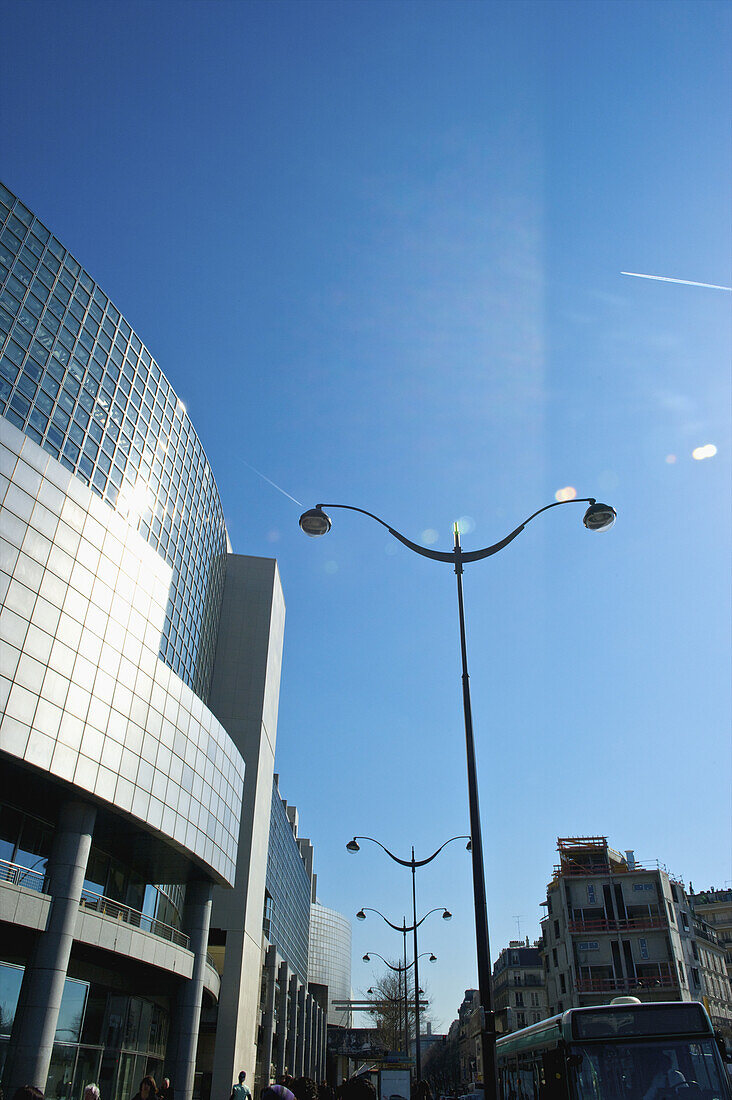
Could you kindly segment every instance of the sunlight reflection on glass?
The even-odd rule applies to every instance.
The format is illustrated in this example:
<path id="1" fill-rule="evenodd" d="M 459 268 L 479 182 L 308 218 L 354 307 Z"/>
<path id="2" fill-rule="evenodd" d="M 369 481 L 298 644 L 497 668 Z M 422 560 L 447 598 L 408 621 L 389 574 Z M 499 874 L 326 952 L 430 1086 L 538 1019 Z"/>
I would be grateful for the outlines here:
<path id="1" fill-rule="evenodd" d="M 692 457 L 696 460 L 701 460 L 713 457 L 717 452 L 717 447 L 713 444 L 708 444 L 695 448 L 692 452 Z"/>
<path id="2" fill-rule="evenodd" d="M 124 483 L 119 496 L 117 508 L 121 514 L 130 518 L 139 517 L 155 507 L 155 498 L 144 480 L 138 479 L 133 485 L 127 482 Z"/>
<path id="3" fill-rule="evenodd" d="M 577 492 L 575 488 L 570 486 L 566 486 L 555 493 L 555 499 L 559 502 L 564 502 L 573 500 L 577 497 Z"/>

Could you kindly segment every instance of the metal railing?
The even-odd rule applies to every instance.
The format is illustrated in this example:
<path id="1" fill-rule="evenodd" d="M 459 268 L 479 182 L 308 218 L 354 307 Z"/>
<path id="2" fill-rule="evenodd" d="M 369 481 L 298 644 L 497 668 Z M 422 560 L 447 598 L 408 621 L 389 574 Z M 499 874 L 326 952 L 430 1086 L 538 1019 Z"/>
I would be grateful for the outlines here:
<path id="1" fill-rule="evenodd" d="M 665 917 L 648 915 L 614 920 L 603 918 L 588 920 L 572 920 L 568 922 L 568 929 L 570 933 L 581 933 L 579 934 L 625 931 L 666 928 L 667 924 Z"/>
<path id="2" fill-rule="evenodd" d="M 40 871 L 0 859 L 0 882 L 6 882 L 16 885 L 22 885 L 42 894 L 45 880 L 45 871 Z"/>
<path id="3" fill-rule="evenodd" d="M 576 990 L 581 993 L 610 992 L 624 992 L 634 990 L 645 990 L 650 991 L 678 987 L 678 980 L 671 967 L 659 965 L 657 972 L 639 975 L 633 978 L 576 978 L 575 983 Z"/>
<path id="4" fill-rule="evenodd" d="M 134 927 L 153 934 L 185 948 L 189 948 L 190 941 L 188 936 L 177 929 L 128 906 L 120 903 L 106 896 L 84 889 L 81 896 L 80 907 L 86 910 L 91 910 L 125 922 Z"/>

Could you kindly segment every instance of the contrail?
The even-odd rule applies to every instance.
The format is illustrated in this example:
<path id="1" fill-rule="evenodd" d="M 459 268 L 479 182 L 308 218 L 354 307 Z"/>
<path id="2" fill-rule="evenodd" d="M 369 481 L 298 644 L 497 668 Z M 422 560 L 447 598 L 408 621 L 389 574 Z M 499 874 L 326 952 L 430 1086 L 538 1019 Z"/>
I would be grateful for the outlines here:
<path id="1" fill-rule="evenodd" d="M 250 464 L 245 459 L 240 460 L 252 471 L 286 497 L 302 508 L 304 505 L 299 501 L 284 490 L 273 481 Z"/>
<path id="2" fill-rule="evenodd" d="M 622 271 L 621 275 L 631 276 L 641 278 L 672 283 L 681 284 L 713 289 L 718 289 L 726 291 L 732 291 L 732 287 L 724 286 L 720 285 L 668 277 L 663 276 Z"/>

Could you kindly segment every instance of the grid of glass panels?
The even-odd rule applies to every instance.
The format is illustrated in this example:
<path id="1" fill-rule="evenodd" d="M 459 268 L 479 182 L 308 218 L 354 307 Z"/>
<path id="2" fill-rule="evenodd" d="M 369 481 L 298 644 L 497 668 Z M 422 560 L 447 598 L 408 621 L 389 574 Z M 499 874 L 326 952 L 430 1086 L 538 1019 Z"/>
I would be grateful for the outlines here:
<path id="1" fill-rule="evenodd" d="M 344 915 L 319 903 L 312 903 L 311 916 L 308 981 L 328 986 L 328 1022 L 348 1026 L 350 1014 L 349 1010 L 335 1009 L 332 1003 L 337 1000 L 348 1000 L 351 995 L 351 957 L 352 951 L 351 924 Z"/>
<path id="2" fill-rule="evenodd" d="M 268 938 L 304 984 L 308 979 L 308 958 L 311 891 L 311 881 L 306 869 L 284 805 L 275 780 L 273 784 L 266 878 L 266 890 L 270 897 L 265 912 L 265 918 L 268 922 Z"/>
<path id="3" fill-rule="evenodd" d="M 213 475 L 186 411 L 150 354 L 117 309 L 72 256 L 7 188 L 0 183 L 0 413 L 81 479 L 92 491 L 125 517 L 173 569 L 172 584 L 159 657 L 205 702 L 208 696 L 223 585 L 227 541 L 223 513 Z"/>

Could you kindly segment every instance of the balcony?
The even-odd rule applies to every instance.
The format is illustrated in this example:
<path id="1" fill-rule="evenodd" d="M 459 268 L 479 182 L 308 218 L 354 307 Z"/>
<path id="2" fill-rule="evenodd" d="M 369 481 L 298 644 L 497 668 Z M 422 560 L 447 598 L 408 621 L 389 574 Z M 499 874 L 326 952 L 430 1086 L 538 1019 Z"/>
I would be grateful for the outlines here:
<path id="1" fill-rule="evenodd" d="M 98 913 L 125 922 L 133 927 L 160 937 L 188 950 L 190 942 L 189 937 L 172 926 L 166 924 L 128 906 L 122 904 L 106 896 L 84 889 L 80 901 L 80 908 Z"/>
<path id="2" fill-rule="evenodd" d="M 572 920 L 568 922 L 568 932 L 576 934 L 592 934 L 626 932 L 657 929 L 663 929 L 667 927 L 666 917 L 649 915 L 617 920 L 610 920 L 606 918 L 590 920 Z"/>
<path id="3" fill-rule="evenodd" d="M 667 964 L 658 964 L 657 967 L 648 967 L 645 973 L 637 975 L 633 978 L 584 977 L 575 979 L 575 987 L 578 993 L 623 993 L 643 991 L 652 992 L 662 989 L 678 988 L 679 984 L 678 979 L 672 967 Z"/>
<path id="4" fill-rule="evenodd" d="M 13 863 L 0 859 L 0 882 L 4 882 L 25 887 L 43 894 L 45 878 L 45 872 L 26 867 L 20 864 Z"/>

